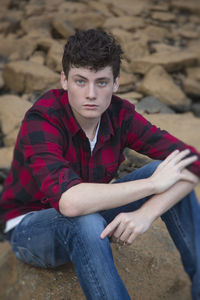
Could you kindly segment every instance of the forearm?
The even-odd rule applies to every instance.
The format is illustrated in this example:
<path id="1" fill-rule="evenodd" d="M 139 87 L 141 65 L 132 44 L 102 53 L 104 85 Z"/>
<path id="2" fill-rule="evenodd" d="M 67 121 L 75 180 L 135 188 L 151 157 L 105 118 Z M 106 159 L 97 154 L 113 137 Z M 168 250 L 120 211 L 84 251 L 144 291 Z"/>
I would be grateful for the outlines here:
<path id="1" fill-rule="evenodd" d="M 149 178 L 135 181 L 113 184 L 82 183 L 75 186 L 71 188 L 67 191 L 63 193 L 61 198 L 59 202 L 59 208 L 62 214 L 70 217 L 87 214 L 103 210 L 105 210 L 124 205 L 153 194 L 155 193 L 154 186 Z"/>
<path id="2" fill-rule="evenodd" d="M 163 214 L 177 203 L 193 190 L 196 184 L 186 181 L 179 181 L 174 185 L 166 191 L 160 194 L 156 194 L 151 198 L 143 205 L 141 209 L 145 212 L 145 215 L 149 215 L 152 219 L 153 222 L 156 218 L 157 218 Z"/>

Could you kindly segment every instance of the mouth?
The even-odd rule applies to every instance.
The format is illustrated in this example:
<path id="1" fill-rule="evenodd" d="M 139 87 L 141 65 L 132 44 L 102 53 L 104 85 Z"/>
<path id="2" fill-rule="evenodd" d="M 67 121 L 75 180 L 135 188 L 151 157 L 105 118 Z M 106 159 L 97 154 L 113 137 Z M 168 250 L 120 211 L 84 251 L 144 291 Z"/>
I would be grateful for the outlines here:
<path id="1" fill-rule="evenodd" d="M 98 107 L 98 105 L 90 104 L 86 104 L 83 106 L 87 109 L 92 109 L 90 110 L 94 109 L 97 109 Z"/>

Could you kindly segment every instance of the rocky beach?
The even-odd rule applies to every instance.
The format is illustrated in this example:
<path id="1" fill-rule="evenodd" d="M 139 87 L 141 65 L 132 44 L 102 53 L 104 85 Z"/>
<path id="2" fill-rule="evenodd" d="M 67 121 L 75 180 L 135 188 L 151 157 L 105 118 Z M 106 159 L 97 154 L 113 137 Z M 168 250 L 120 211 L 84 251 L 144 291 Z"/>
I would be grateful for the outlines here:
<path id="1" fill-rule="evenodd" d="M 136 110 L 158 127 L 165 129 L 185 142 L 197 148 L 200 152 L 200 0 L 194 0 L 113 0 L 82 0 L 78 1 L 50 0 L 1 0 L 0 23 L 0 193 L 3 188 L 3 184 L 11 164 L 15 142 L 24 114 L 41 94 L 52 88 L 61 88 L 60 82 L 61 62 L 64 46 L 68 37 L 78 29 L 101 28 L 113 34 L 121 45 L 124 52 L 121 70 L 121 84 L 117 95 L 135 104 Z M 131 246 L 112 245 L 117 267 L 127 287 L 132 299 L 139 300 L 191 300 L 189 280 L 183 269 L 179 255 L 161 220 L 156 220 L 148 232 L 139 237 Z M 18 261 L 14 256 L 7 241 L 0 244 L 0 299 L 7 300 L 80 300 L 85 299 L 71 264 L 54 270 L 45 270 L 33 268 Z M 150 159 L 138 154 L 131 150 L 125 150 L 125 159 L 118 172 L 119 177 L 147 163 Z M 200 200 L 200 184 L 195 189 Z"/>

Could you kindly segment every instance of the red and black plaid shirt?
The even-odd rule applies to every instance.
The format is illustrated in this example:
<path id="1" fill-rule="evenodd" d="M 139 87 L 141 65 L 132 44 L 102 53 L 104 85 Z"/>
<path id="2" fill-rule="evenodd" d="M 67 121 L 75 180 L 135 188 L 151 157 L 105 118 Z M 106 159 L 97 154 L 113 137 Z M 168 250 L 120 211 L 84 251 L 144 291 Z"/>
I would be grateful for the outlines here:
<path id="1" fill-rule="evenodd" d="M 193 153 L 197 153 L 194 148 L 188 146 L 165 131 L 162 131 L 158 128 L 150 123 L 134 110 L 134 106 L 127 101 L 114 96 L 108 109 L 102 116 L 96 145 L 91 156 L 90 144 L 85 134 L 73 116 L 68 100 L 67 92 L 63 90 L 56 90 L 49 91 L 38 100 L 26 114 L 21 126 L 16 143 L 13 160 L 9 174 L 4 184 L 4 188 L 0 202 L 0 212 L 1 220 L 5 221 L 31 211 L 45 209 L 51 207 L 58 209 L 58 203 L 62 193 L 71 187 L 82 182 L 108 183 L 116 174 L 118 168 L 123 159 L 123 151 L 125 147 L 129 147 L 154 159 L 163 159 L 175 149 L 181 149 L 190 148 Z M 189 169 L 200 177 L 200 159 L 192 164 Z"/>

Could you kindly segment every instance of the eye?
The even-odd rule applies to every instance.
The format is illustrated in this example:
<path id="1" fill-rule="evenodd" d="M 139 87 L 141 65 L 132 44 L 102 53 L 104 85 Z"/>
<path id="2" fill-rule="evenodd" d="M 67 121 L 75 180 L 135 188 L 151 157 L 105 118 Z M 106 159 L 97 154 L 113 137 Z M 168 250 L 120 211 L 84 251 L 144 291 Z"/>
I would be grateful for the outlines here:
<path id="1" fill-rule="evenodd" d="M 83 82 L 85 81 L 81 79 L 77 79 L 76 82 L 77 85 L 82 86 L 83 86 L 85 82 Z"/>
<path id="2" fill-rule="evenodd" d="M 100 87 L 103 87 L 107 85 L 107 82 L 105 81 L 99 81 L 98 84 Z"/>

